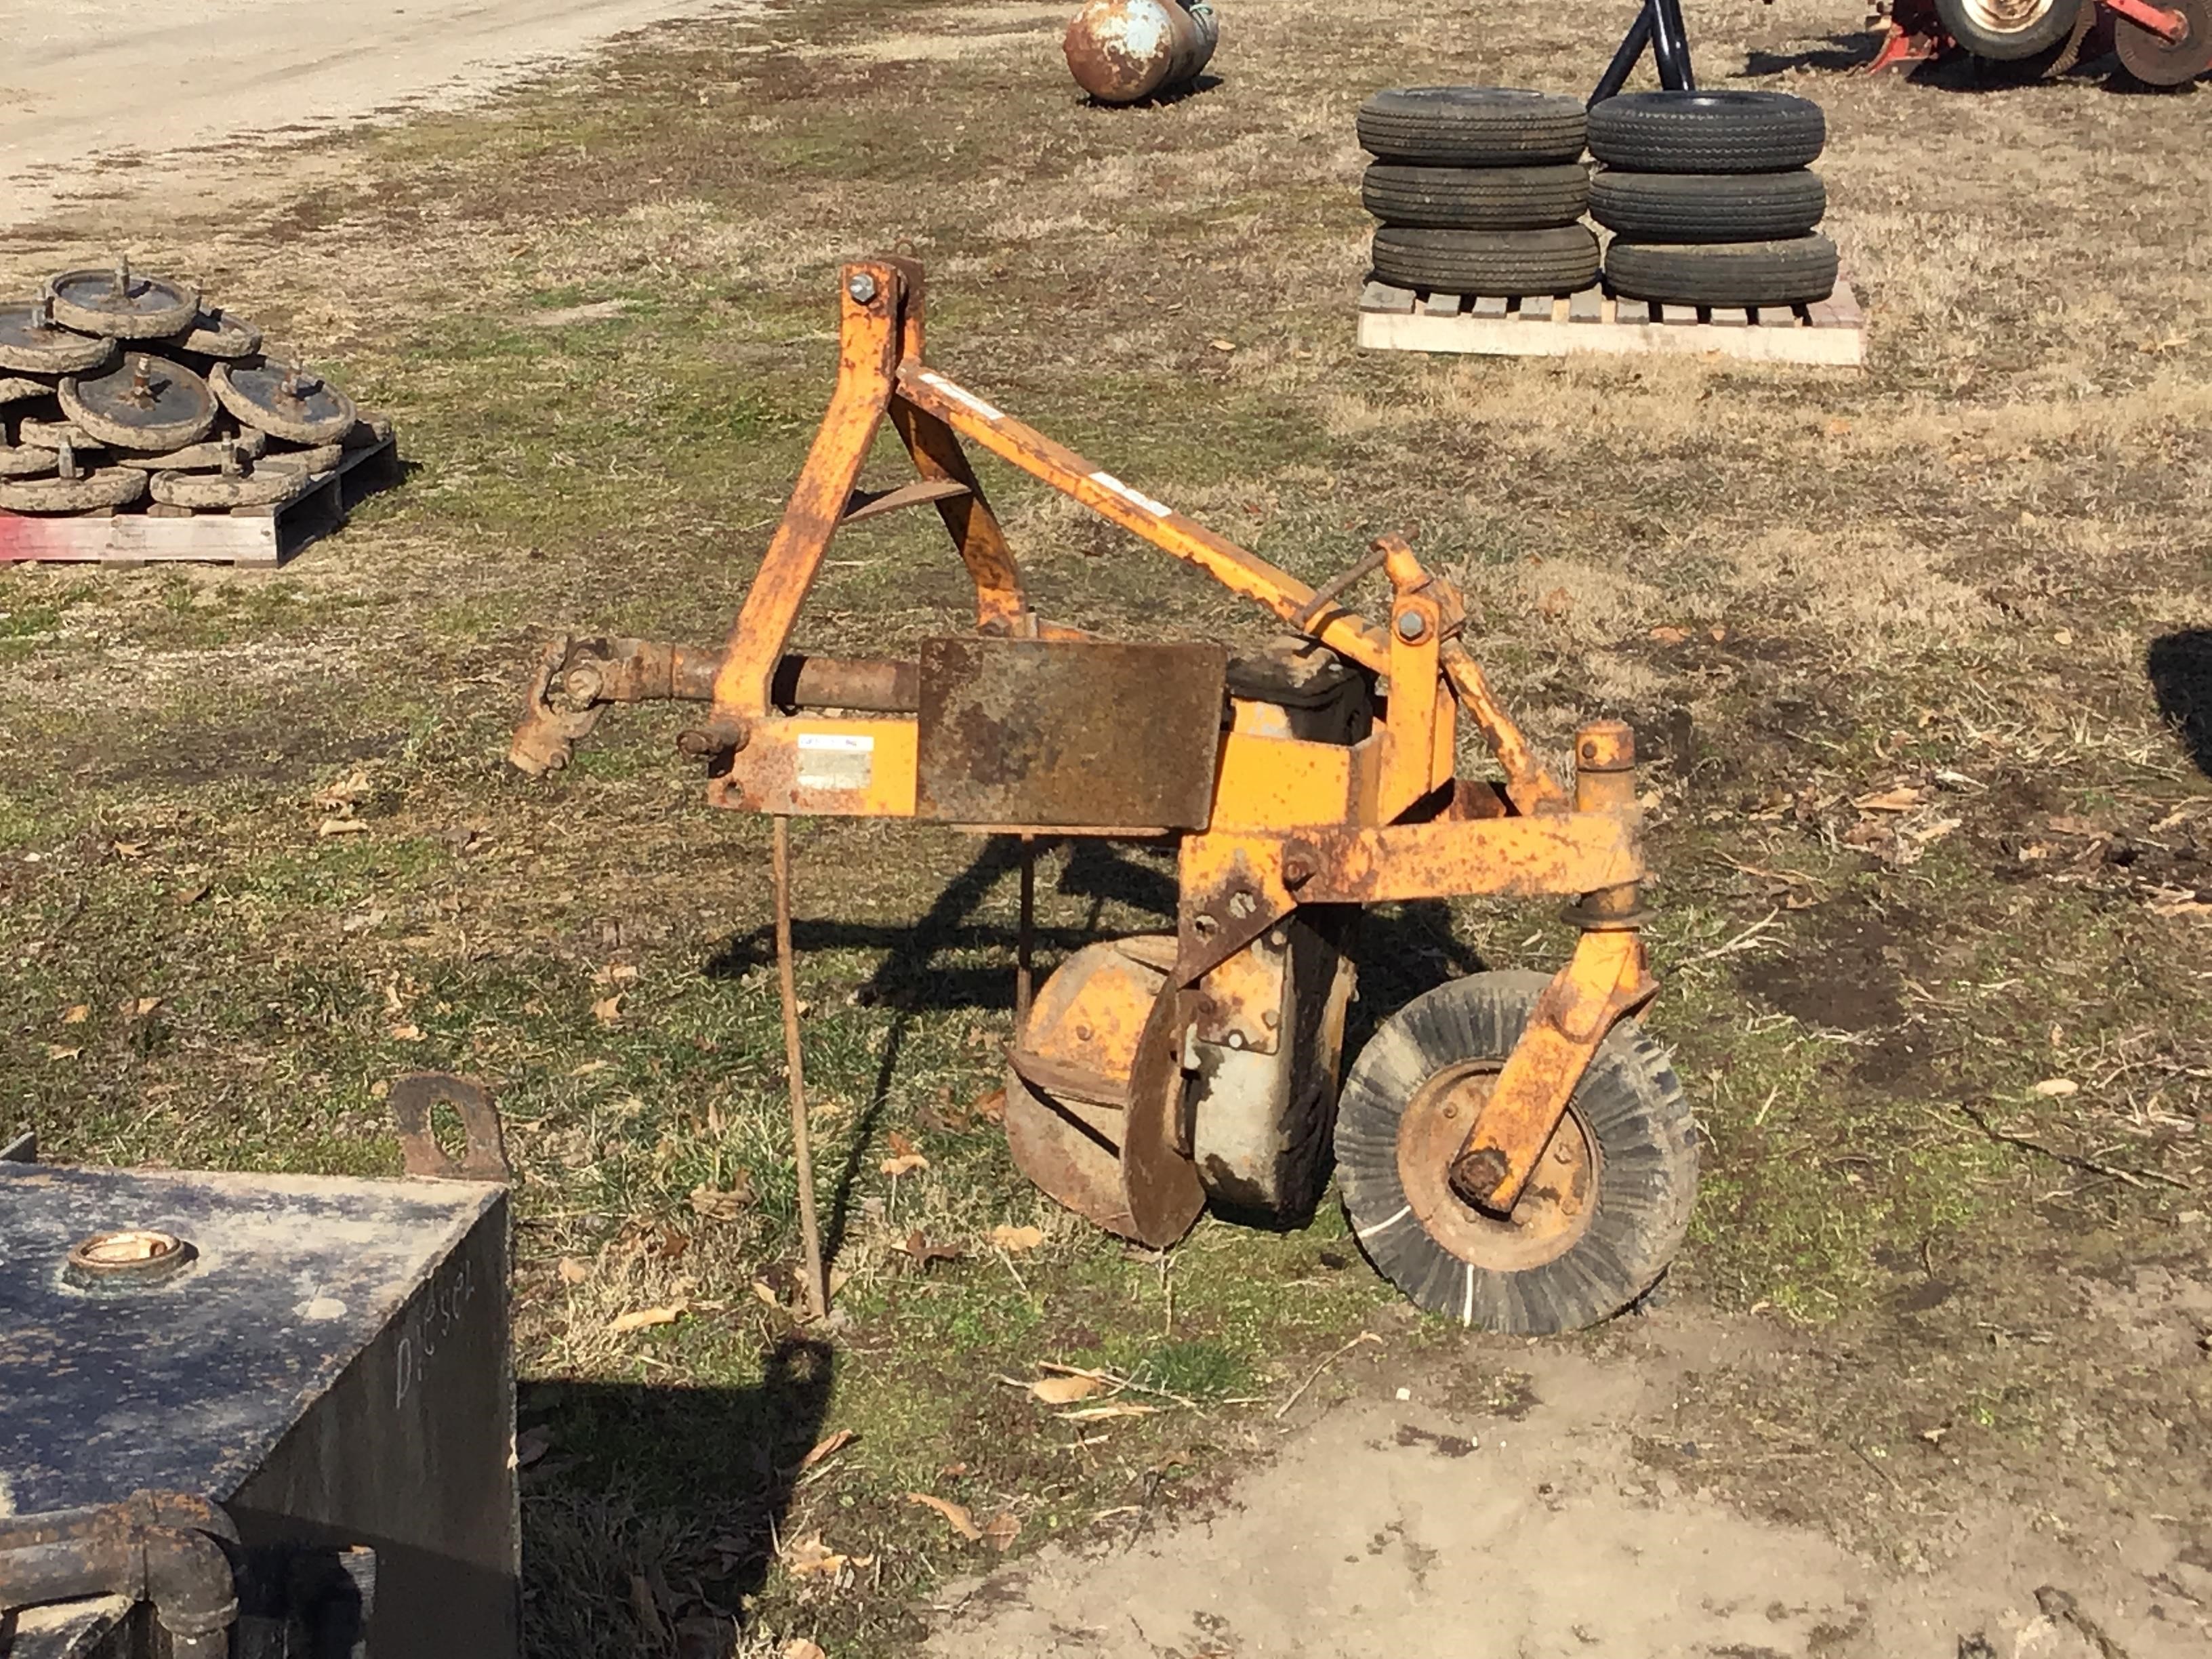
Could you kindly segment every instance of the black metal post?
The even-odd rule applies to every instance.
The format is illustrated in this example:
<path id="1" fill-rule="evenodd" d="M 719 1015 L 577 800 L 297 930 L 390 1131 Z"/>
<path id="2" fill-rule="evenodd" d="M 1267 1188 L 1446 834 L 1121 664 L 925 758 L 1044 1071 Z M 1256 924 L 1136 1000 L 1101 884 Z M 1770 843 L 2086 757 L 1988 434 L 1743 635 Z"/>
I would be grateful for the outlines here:
<path id="1" fill-rule="evenodd" d="M 1654 16 L 1653 47 L 1662 88 L 1672 90 L 1690 91 L 1697 88 L 1680 0 L 1645 0 Z"/>
<path id="2" fill-rule="evenodd" d="M 1587 100 L 1587 106 L 1592 106 L 1619 94 L 1651 39 L 1652 23 L 1650 3 L 1646 0 L 1615 52 L 1596 88 Z"/>
<path id="3" fill-rule="evenodd" d="M 1670 90 L 1694 90 L 1696 86 L 1680 0 L 1645 0 L 1586 104 L 1591 107 L 1619 94 L 1648 46 L 1651 49 L 1662 86 Z"/>

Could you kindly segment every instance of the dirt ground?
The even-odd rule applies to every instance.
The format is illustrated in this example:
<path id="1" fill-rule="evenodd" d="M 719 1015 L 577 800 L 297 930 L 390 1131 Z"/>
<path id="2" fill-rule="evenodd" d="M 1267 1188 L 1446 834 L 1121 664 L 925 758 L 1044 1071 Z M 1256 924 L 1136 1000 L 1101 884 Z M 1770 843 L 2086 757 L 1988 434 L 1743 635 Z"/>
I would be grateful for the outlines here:
<path id="1" fill-rule="evenodd" d="M 392 1174 L 389 1079 L 438 1066 L 497 1083 L 516 1160 L 528 1639 L 542 1656 L 978 1653 L 1583 1653 L 2141 1658 L 2204 1651 L 2212 1611 L 2212 1030 L 2203 1013 L 2212 908 L 2212 354 L 2197 94 L 2145 96 L 2098 64 L 2047 87 L 1855 76 L 1856 16 L 1711 7 L 1689 20 L 1708 81 L 1803 91 L 1828 110 L 1830 228 L 1873 323 L 1867 371 L 1360 356 L 1349 343 L 1365 237 L 1352 118 L 1370 88 L 1464 79 L 1582 89 L 1602 66 L 1612 22 L 1516 0 L 1483 16 L 1425 0 L 1231 9 L 1212 82 L 1157 108 L 1104 112 L 1075 98 L 1056 48 L 1065 4 L 849 0 L 668 24 L 484 98 L 239 165 L 222 200 L 151 173 L 23 224 L 0 250 L 0 285 L 114 254 L 193 277 L 399 422 L 409 477 L 282 571 L 14 569 L 0 581 L 0 1116 L 65 1159 Z M 798 929 L 821 1201 L 841 1277 L 829 1327 L 793 1315 L 794 1215 L 760 824 L 708 811 L 668 711 L 611 719 L 568 774 L 529 782 L 501 759 L 520 684 L 548 635 L 574 628 L 711 641 L 726 627 L 829 393 L 837 262 L 902 245 L 928 267 L 932 357 L 969 387 L 1310 580 L 1398 528 L 1468 591 L 1492 677 L 1547 747 L 1596 713 L 1637 724 L 1656 860 L 1653 1010 L 1705 1132 L 1699 1208 L 1663 1305 L 1596 1332 L 1534 1346 L 1470 1336 L 1407 1311 L 1328 1208 L 1301 1233 L 1206 1222 L 1169 1255 L 1121 1250 L 1025 1188 L 987 1109 L 1010 1020 L 1014 855 L 1001 842 L 876 823 L 799 826 Z M 985 474 L 1047 614 L 1125 637 L 1258 637 L 1261 619 L 1018 477 Z M 887 654 L 960 622 L 957 570 L 933 526 L 896 514 L 840 538 L 799 647 Z M 1357 1018 L 1368 1024 L 1449 973 L 1556 964 L 1570 935 L 1551 911 L 1474 902 L 1379 913 Z M 1039 878 L 1046 964 L 1102 933 L 1158 927 L 1170 872 L 1142 850 L 1051 848 Z M 1098 1396 L 1063 1408 L 1035 1391 L 1055 1364 L 1098 1372 Z"/>
<path id="2" fill-rule="evenodd" d="M 552 5 L 503 0 L 416 0 L 335 6 L 310 0 L 251 4 L 236 0 L 186 0 L 154 12 L 116 0 L 9 0 L 0 6 L 0 35 L 10 47 L 0 77 L 0 231 L 33 221 L 62 203 L 106 198 L 122 213 L 158 179 L 167 191 L 198 187 L 220 202 L 238 174 L 266 165 L 259 148 L 285 149 L 353 123 L 450 106 L 626 31 L 663 19 L 746 8 L 710 0 L 565 0 Z"/>

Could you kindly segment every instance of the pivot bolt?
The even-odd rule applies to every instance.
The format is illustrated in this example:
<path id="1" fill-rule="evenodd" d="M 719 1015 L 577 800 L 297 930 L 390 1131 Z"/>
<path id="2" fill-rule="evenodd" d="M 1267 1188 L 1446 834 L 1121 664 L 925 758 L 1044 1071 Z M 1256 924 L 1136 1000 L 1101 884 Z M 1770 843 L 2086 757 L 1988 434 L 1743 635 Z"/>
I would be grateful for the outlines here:
<path id="1" fill-rule="evenodd" d="M 855 302 L 865 305 L 873 301 L 878 291 L 876 281 L 872 275 L 864 271 L 853 274 L 847 284 L 847 292 Z"/>
<path id="2" fill-rule="evenodd" d="M 1397 632 L 1401 640 L 1410 643 L 1420 641 L 1427 633 L 1427 620 L 1422 612 L 1413 608 L 1399 612 L 1395 623 Z"/>

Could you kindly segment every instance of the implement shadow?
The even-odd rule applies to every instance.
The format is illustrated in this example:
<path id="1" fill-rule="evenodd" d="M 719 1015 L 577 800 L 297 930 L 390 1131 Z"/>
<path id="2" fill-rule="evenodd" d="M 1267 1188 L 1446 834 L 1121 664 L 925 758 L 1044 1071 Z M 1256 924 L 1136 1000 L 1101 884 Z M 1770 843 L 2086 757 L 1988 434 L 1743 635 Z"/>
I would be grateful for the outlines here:
<path id="1" fill-rule="evenodd" d="M 793 920 L 793 949 L 801 954 L 817 950 L 883 951 L 883 959 L 856 994 L 860 1000 L 895 1010 L 871 1090 L 835 1184 L 823 1227 L 825 1258 L 834 1261 L 848 1231 L 857 1182 L 888 1105 L 902 1049 L 915 1015 L 966 1008 L 1012 1012 L 1016 931 L 1002 922 L 976 921 L 974 913 L 1021 861 L 1018 838 L 990 838 L 911 926 Z M 1054 965 L 1086 945 L 1125 933 L 1104 927 L 1108 909 L 1138 911 L 1158 920 L 1147 931 L 1174 932 L 1179 893 L 1171 860 L 1143 857 L 1141 850 L 1088 836 L 1035 842 L 1037 860 L 1064 851 L 1053 894 L 1083 905 L 1082 920 L 1035 927 L 1036 982 L 1041 986 Z M 1448 903 L 1425 900 L 1370 910 L 1362 920 L 1356 951 L 1359 991 L 1346 1023 L 1346 1065 L 1382 1018 L 1443 981 L 1484 969 L 1480 955 L 1457 938 Z M 774 962 L 774 932 L 765 926 L 732 939 L 704 968 L 709 978 L 738 977 Z M 947 967 L 937 958 L 950 951 L 994 953 L 998 965 Z"/>
<path id="2" fill-rule="evenodd" d="M 757 1384 L 719 1388 L 563 1381 L 524 1382 L 518 1393 L 522 1442 L 542 1435 L 550 1450 L 524 1478 L 523 1530 L 526 1651 L 535 1659 L 662 1650 L 665 1633 L 650 1626 L 653 1613 L 683 1641 L 684 1620 L 701 1620 L 726 1632 L 766 1580 L 802 1461 L 820 1437 L 834 1392 L 837 1356 L 827 1343 L 790 1337 L 768 1351 Z"/>
<path id="3" fill-rule="evenodd" d="M 2153 690 L 2159 709 L 2193 764 L 2202 775 L 2212 779 L 2212 629 L 2191 629 L 2174 631 L 2153 640 L 2146 652 L 2144 671 Z"/>

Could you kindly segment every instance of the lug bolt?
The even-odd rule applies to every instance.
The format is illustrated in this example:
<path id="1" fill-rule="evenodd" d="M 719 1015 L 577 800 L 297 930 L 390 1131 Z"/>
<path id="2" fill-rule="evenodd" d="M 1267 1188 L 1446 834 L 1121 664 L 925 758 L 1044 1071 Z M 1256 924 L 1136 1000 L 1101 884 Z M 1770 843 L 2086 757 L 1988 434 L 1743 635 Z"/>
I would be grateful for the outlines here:
<path id="1" fill-rule="evenodd" d="M 877 293 L 877 284 L 872 276 L 866 272 L 857 272 L 848 281 L 847 292 L 855 302 L 865 305 L 873 301 Z"/>
<path id="2" fill-rule="evenodd" d="M 1407 642 L 1417 642 L 1424 637 L 1427 631 L 1427 621 L 1419 611 L 1409 609 L 1399 613 L 1396 618 L 1396 628 L 1399 636 Z"/>

